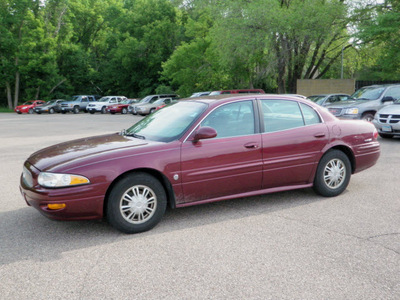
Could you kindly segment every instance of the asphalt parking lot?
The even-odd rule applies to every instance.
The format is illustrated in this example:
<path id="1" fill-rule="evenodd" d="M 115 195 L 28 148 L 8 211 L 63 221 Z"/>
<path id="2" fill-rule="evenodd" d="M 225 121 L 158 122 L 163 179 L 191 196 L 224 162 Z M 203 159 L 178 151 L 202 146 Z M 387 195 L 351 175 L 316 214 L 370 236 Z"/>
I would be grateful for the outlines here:
<path id="1" fill-rule="evenodd" d="M 331 199 L 318 196 L 310 189 L 286 192 L 222 202 L 167 211 L 159 225 L 151 231 L 135 235 L 121 234 L 102 221 L 60 222 L 47 219 L 26 204 L 19 192 L 19 179 L 24 160 L 36 150 L 66 140 L 98 134 L 116 132 L 133 124 L 140 118 L 130 115 L 73 114 L 59 115 L 23 115 L 0 113 L 0 283 L 1 299 L 314 299 L 400 299 L 400 187 L 399 180 L 400 152 L 400 139 L 381 140 L 382 153 L 377 165 L 352 177 L 349 187 L 342 195 Z"/>

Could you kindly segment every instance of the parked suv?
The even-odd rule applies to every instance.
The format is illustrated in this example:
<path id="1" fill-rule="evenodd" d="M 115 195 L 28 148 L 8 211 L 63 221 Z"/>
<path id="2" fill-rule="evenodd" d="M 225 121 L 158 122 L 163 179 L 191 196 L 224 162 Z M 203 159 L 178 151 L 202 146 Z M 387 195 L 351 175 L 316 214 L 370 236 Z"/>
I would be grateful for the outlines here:
<path id="1" fill-rule="evenodd" d="M 124 96 L 106 96 L 101 98 L 97 101 L 89 103 L 87 107 L 87 111 L 93 114 L 96 112 L 100 112 L 103 114 L 107 112 L 107 107 L 114 104 L 117 104 L 124 100 L 128 99 Z"/>
<path id="2" fill-rule="evenodd" d="M 373 122 L 377 130 L 379 135 L 383 138 L 391 138 L 395 136 L 400 136 L 400 100 L 396 100 L 393 105 L 388 105 L 379 110 L 375 115 Z"/>
<path id="3" fill-rule="evenodd" d="M 71 98 L 73 99 L 69 101 L 65 101 L 60 104 L 61 112 L 61 113 L 65 114 L 67 112 L 79 113 L 80 111 L 84 111 L 86 112 L 87 105 L 91 102 L 96 101 L 95 96 L 91 95 L 76 95 Z"/>
<path id="4" fill-rule="evenodd" d="M 135 115 L 137 114 L 136 110 L 136 106 L 148 103 L 152 103 L 159 99 L 164 98 L 171 98 L 174 100 L 179 98 L 179 96 L 175 94 L 158 94 L 156 95 L 149 95 L 140 100 L 139 102 L 132 104 L 128 107 L 128 111 L 131 113 Z"/>
<path id="5" fill-rule="evenodd" d="M 350 100 L 342 101 L 327 106 L 328 110 L 337 117 L 345 119 L 362 119 L 371 122 L 374 118 L 375 113 L 384 106 L 392 104 L 396 100 L 400 98 L 400 84 L 396 85 L 375 85 L 363 87 L 358 90 L 352 95 Z"/>

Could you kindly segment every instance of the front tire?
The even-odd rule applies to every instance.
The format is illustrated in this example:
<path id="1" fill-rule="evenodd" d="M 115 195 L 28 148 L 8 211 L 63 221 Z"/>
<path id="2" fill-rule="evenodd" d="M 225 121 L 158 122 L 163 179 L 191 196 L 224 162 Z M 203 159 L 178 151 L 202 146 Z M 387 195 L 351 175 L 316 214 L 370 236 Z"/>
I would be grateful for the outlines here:
<path id="1" fill-rule="evenodd" d="M 341 151 L 337 150 L 331 150 L 324 155 L 321 159 L 318 165 L 314 181 L 314 185 L 313 188 L 315 192 L 325 197 L 332 197 L 340 195 L 347 187 L 349 183 L 351 175 L 351 164 L 349 159 L 346 154 Z"/>
<path id="2" fill-rule="evenodd" d="M 76 114 L 80 113 L 79 112 L 79 107 L 77 106 L 76 105 L 73 109 L 73 113 Z"/>
<path id="3" fill-rule="evenodd" d="M 118 181 L 111 191 L 108 198 L 107 209 L 107 219 L 110 224 L 117 229 L 125 233 L 137 233 L 147 231 L 154 227 L 161 219 L 166 209 L 167 203 L 167 199 L 165 191 L 162 185 L 157 179 L 150 175 L 145 173 L 134 173 Z"/>
<path id="4" fill-rule="evenodd" d="M 52 108 L 49 109 L 49 114 L 54 114 L 55 112 L 56 111 Z"/>
<path id="5" fill-rule="evenodd" d="M 372 122 L 374 118 L 374 115 L 370 113 L 365 113 L 364 116 L 363 114 L 361 119 L 369 122 Z"/>

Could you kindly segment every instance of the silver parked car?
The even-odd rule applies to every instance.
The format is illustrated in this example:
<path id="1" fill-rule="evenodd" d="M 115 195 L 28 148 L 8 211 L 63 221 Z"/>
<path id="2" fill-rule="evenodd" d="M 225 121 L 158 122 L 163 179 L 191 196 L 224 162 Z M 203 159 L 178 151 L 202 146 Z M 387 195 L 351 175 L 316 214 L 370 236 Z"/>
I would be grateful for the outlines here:
<path id="1" fill-rule="evenodd" d="M 322 94 L 314 95 L 307 97 L 309 99 L 315 103 L 321 105 L 321 106 L 325 106 L 336 103 L 340 101 L 345 101 L 351 99 L 351 96 L 347 94 L 341 94 L 338 93 L 334 94 Z"/>
<path id="2" fill-rule="evenodd" d="M 390 84 L 386 85 L 375 85 L 362 87 L 351 96 L 352 99 L 338 102 L 334 104 L 326 106 L 330 112 L 338 118 L 347 119 L 361 119 L 372 122 L 374 118 L 375 113 L 384 106 L 392 104 L 395 100 L 400 99 L 400 84 Z"/>
<path id="3" fill-rule="evenodd" d="M 173 100 L 172 98 L 162 98 L 152 103 L 146 103 L 135 106 L 136 113 L 140 115 L 145 115 L 153 113 L 157 108 L 157 107 L 167 105 L 172 103 L 177 100 Z"/>
<path id="4" fill-rule="evenodd" d="M 135 115 L 137 114 L 136 109 L 137 106 L 142 105 L 148 103 L 152 103 L 162 98 L 167 98 L 178 99 L 179 97 L 178 95 L 174 94 L 158 94 L 156 95 L 149 95 L 145 97 L 138 102 L 130 105 L 128 107 L 128 112 L 131 113 Z"/>
<path id="5" fill-rule="evenodd" d="M 391 138 L 395 136 L 400 136 L 400 100 L 397 100 L 391 105 L 386 106 L 379 110 L 375 115 L 373 122 L 378 131 L 378 134 L 383 138 Z"/>

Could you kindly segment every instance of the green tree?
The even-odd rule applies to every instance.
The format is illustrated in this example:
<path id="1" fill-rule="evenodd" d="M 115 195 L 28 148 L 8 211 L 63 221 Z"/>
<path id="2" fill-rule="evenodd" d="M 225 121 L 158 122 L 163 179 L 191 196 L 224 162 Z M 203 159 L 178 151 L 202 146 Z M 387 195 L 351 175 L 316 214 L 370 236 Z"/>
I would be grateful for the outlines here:
<path id="1" fill-rule="evenodd" d="M 385 80 L 398 80 L 400 77 L 400 54 L 399 50 L 400 46 L 399 32 L 400 24 L 400 2 L 396 0 L 387 0 L 382 3 L 361 8 L 356 11 L 356 14 L 362 16 L 357 23 L 359 30 L 356 35 L 360 43 L 360 48 L 363 53 L 371 53 L 368 65 L 366 63 L 360 75 L 364 77 L 368 75 L 368 79 Z"/>
<path id="2" fill-rule="evenodd" d="M 218 5 L 219 19 L 217 31 L 221 32 L 220 36 L 226 31 L 225 39 L 218 39 L 222 50 L 221 55 L 226 56 L 230 59 L 234 58 L 248 69 L 241 71 L 242 76 L 259 77 L 258 71 L 269 72 L 270 77 L 276 75 L 277 86 L 280 93 L 295 91 L 297 78 L 320 78 L 328 71 L 334 61 L 339 58 L 343 47 L 348 48 L 349 35 L 347 34 L 346 27 L 350 20 L 347 17 L 347 7 L 342 1 L 298 0 L 262 0 L 244 1 L 228 1 Z"/>
<path id="3" fill-rule="evenodd" d="M 113 44 L 100 66 L 99 72 L 105 91 L 117 90 L 124 94 L 134 96 L 142 96 L 146 94 L 154 92 L 157 87 L 161 83 L 160 78 L 161 66 L 162 62 L 168 59 L 181 40 L 180 20 L 177 11 L 169 1 L 165 0 L 138 0 L 136 1 L 124 1 L 124 12 L 118 20 L 113 34 L 108 37 L 108 42 Z"/>

